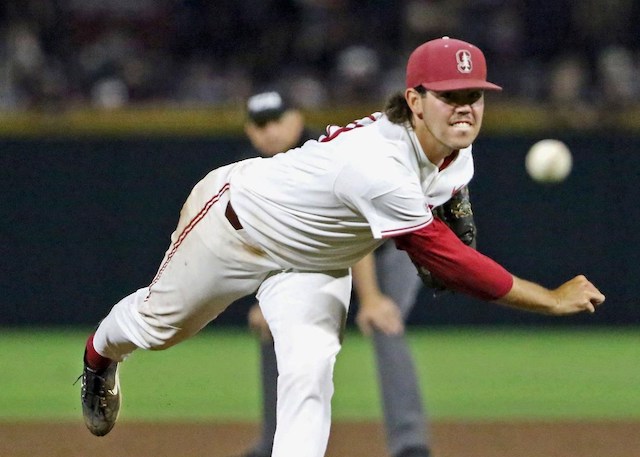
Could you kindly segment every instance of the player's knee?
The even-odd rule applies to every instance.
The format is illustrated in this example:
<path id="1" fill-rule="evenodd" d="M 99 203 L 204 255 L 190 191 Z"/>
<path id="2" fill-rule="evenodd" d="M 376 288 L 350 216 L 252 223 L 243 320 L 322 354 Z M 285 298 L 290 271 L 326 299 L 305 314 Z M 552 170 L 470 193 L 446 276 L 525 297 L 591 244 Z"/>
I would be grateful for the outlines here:
<path id="1" fill-rule="evenodd" d="M 161 351 L 169 348 L 173 346 L 179 342 L 171 339 L 166 339 L 168 340 L 164 340 L 153 343 L 155 344 L 150 345 L 149 350 L 154 351 Z"/>
<path id="2" fill-rule="evenodd" d="M 300 392 L 306 392 L 310 395 L 332 393 L 332 379 L 336 356 L 340 349 L 339 336 L 316 329 L 309 329 L 305 333 L 305 338 L 298 341 L 297 339 L 287 348 L 279 352 L 278 357 L 279 375 L 279 382 L 286 388 L 294 388 Z"/>
<path id="3" fill-rule="evenodd" d="M 187 338 L 187 336 L 182 328 L 167 323 L 157 316 L 152 314 L 140 314 L 139 316 L 142 323 L 142 331 L 144 339 L 147 344 L 147 349 L 156 351 L 168 349 L 183 340 Z"/>
<path id="4" fill-rule="evenodd" d="M 329 401 L 333 393 L 333 361 L 326 359 L 316 359 L 314 360 L 308 360 L 304 363 L 280 373 L 279 378 L 279 387 L 289 391 L 294 391 L 303 397 L 322 398 Z"/>

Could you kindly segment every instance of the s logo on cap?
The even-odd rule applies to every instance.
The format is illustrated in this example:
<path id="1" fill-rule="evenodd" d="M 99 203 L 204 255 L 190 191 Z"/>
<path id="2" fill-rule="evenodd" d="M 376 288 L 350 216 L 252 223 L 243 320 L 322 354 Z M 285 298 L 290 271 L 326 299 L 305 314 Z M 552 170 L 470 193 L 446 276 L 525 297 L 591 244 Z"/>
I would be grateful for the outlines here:
<path id="1" fill-rule="evenodd" d="M 471 73 L 473 69 L 473 66 L 471 58 L 471 54 L 468 50 L 461 49 L 456 52 L 457 68 L 460 73 Z"/>

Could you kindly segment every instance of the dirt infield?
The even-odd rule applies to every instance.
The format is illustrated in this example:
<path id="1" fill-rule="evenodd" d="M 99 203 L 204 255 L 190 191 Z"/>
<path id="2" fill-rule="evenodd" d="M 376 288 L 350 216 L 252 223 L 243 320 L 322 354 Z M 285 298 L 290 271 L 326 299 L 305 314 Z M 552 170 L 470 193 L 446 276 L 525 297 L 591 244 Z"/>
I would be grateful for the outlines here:
<path id="1" fill-rule="evenodd" d="M 229 457 L 237 455 L 250 444 L 256 433 L 256 426 L 249 424 L 141 424 L 122 422 L 107 437 L 95 438 L 80 424 L 29 423 L 19 424 L 0 423 L 0 457 Z M 640 457 L 640 422 L 557 423 L 509 423 L 435 423 L 432 430 L 435 457 Z M 327 457 L 386 457 L 382 425 L 367 423 L 336 423 L 333 428 Z"/>

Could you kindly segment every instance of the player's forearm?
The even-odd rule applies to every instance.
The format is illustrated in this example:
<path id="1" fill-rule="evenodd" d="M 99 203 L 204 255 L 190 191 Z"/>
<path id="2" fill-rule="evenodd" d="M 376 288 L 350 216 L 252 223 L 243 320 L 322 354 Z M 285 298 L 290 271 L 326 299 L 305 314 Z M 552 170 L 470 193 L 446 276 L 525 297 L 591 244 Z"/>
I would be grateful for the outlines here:
<path id="1" fill-rule="evenodd" d="M 370 253 L 353 266 L 352 270 L 354 287 L 360 303 L 367 303 L 371 300 L 381 295 L 377 279 L 374 254 Z"/>
<path id="2" fill-rule="evenodd" d="M 503 297 L 512 289 L 513 283 L 512 275 L 496 262 L 462 243 L 444 222 L 435 218 L 428 226 L 414 232 L 400 236 L 394 239 L 398 248 L 405 250 L 416 265 L 424 266 L 448 288 L 485 300 L 496 300 Z"/>
<path id="3" fill-rule="evenodd" d="M 605 300 L 605 296 L 583 275 L 579 275 L 562 284 L 557 288 L 550 290 L 529 281 L 514 277 L 513 286 L 510 291 L 497 301 L 501 303 L 521 309 L 552 315 L 562 315 L 580 312 L 595 312 L 597 306 L 601 305 Z"/>
<path id="4" fill-rule="evenodd" d="M 555 314 L 558 306 L 558 302 L 552 291 L 532 282 L 513 276 L 513 284 L 509 292 L 502 297 L 496 300 L 498 303 L 523 310 L 544 314 Z"/>

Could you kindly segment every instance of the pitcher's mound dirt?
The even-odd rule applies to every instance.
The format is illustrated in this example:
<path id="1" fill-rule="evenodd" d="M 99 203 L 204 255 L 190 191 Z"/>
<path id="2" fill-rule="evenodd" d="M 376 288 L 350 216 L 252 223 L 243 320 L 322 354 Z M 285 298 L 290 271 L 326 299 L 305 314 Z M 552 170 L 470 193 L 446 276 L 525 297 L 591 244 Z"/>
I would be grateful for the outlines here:
<path id="1" fill-rule="evenodd" d="M 0 456 L 5 457 L 236 457 L 250 446 L 257 433 L 257 427 L 253 424 L 194 423 L 168 424 L 133 423 L 122 421 L 107 437 L 95 438 L 80 423 L 26 423 L 20 424 L 0 423 Z M 640 457 L 640 422 L 600 422 L 568 423 L 564 422 L 490 423 L 447 423 L 439 422 L 432 425 L 434 457 Z M 327 457 L 387 457 L 382 425 L 374 423 L 352 423 L 338 422 L 333 425 Z"/>

